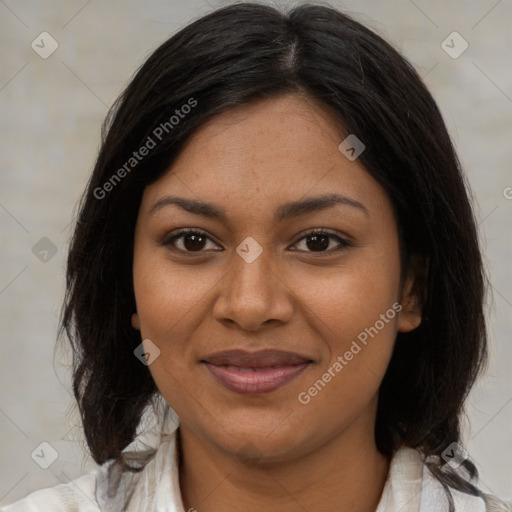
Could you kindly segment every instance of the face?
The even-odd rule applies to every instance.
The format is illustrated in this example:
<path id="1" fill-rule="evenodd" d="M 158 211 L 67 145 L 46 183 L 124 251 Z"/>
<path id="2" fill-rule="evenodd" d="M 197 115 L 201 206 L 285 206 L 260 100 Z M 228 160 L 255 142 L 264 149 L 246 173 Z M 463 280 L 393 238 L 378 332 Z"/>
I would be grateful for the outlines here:
<path id="1" fill-rule="evenodd" d="M 140 331 L 148 353 L 161 351 L 149 367 L 160 393 L 180 417 L 181 427 L 233 456 L 256 448 L 259 456 L 277 460 L 308 453 L 331 438 L 345 435 L 357 425 L 358 432 L 373 436 L 378 389 L 389 362 L 397 331 L 409 331 L 417 325 L 417 317 L 409 311 L 411 279 L 405 279 L 402 287 L 398 232 L 392 205 L 386 193 L 358 161 L 348 160 L 338 148 L 344 137 L 323 108 L 309 99 L 288 95 L 240 107 L 220 115 L 197 131 L 167 173 L 145 189 L 136 224 L 133 271 L 137 311 L 131 324 Z"/>

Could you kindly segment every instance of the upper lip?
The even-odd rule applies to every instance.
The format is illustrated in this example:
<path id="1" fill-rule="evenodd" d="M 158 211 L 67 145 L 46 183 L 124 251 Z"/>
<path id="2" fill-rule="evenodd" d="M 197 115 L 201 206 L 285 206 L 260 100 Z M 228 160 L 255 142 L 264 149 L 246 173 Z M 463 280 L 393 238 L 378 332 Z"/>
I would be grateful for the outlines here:
<path id="1" fill-rule="evenodd" d="M 302 364 L 308 362 L 314 362 L 311 358 L 292 352 L 272 349 L 268 349 L 252 352 L 236 349 L 232 349 L 211 354 L 201 359 L 201 362 L 205 362 L 216 365 L 230 365 L 245 368 L 261 368 L 266 367 Z"/>

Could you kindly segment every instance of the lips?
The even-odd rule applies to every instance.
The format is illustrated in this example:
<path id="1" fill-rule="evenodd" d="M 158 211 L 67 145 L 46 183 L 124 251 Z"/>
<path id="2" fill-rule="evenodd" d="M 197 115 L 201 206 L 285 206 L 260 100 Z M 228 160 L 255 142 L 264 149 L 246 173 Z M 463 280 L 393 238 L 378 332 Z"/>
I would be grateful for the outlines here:
<path id="1" fill-rule="evenodd" d="M 241 350 L 231 350 L 215 353 L 204 358 L 203 360 L 211 364 L 221 366 L 230 365 L 242 368 L 266 368 L 276 366 L 294 365 L 312 361 L 311 359 L 296 353 L 278 350 L 267 349 L 254 352 L 249 352 Z"/>
<path id="2" fill-rule="evenodd" d="M 241 394 L 250 394 L 267 393 L 282 387 L 294 379 L 314 361 L 310 358 L 293 352 L 267 349 L 256 352 L 249 352 L 241 350 L 230 350 L 212 354 L 201 360 L 214 379 L 228 389 Z"/>

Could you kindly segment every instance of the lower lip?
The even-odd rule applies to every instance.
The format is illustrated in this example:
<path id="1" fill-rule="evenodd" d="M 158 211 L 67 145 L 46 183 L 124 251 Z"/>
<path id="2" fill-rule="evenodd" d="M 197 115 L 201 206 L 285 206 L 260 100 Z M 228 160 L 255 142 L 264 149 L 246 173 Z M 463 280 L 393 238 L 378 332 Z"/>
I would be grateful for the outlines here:
<path id="1" fill-rule="evenodd" d="M 230 390 L 242 394 L 249 394 L 268 393 L 284 386 L 297 377 L 310 363 L 306 363 L 295 365 L 287 365 L 279 367 L 258 369 L 255 371 L 241 371 L 232 367 L 215 365 L 205 362 L 204 364 L 209 371 L 217 381 Z"/>

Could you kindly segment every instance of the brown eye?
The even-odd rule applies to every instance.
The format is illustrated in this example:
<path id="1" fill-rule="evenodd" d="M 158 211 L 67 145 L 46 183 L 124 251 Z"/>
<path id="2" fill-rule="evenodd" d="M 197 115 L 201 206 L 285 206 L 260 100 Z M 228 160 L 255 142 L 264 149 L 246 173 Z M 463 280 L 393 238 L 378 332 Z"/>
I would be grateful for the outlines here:
<path id="1" fill-rule="evenodd" d="M 192 251 L 199 250 L 203 249 L 205 244 L 206 238 L 203 234 L 186 234 L 182 236 L 183 244 L 187 251 Z"/>
<path id="2" fill-rule="evenodd" d="M 331 237 L 327 235 L 319 234 L 311 235 L 305 238 L 310 239 L 306 244 L 309 250 L 317 251 L 321 251 L 326 250 L 329 246 Z"/>
<path id="3" fill-rule="evenodd" d="M 186 252 L 202 252 L 205 248 L 205 246 L 210 238 L 204 232 L 194 229 L 185 229 L 163 239 L 161 243 L 162 245 L 171 246 L 179 251 Z M 181 241 L 181 244 L 176 243 Z"/>
<path id="4" fill-rule="evenodd" d="M 321 253 L 324 252 L 333 252 L 351 246 L 349 242 L 337 235 L 324 230 L 312 230 L 300 239 L 297 244 L 305 239 L 306 241 L 304 245 L 306 248 L 305 252 Z M 327 251 L 330 245 L 332 239 L 338 242 L 338 247 Z"/>
<path id="5" fill-rule="evenodd" d="M 174 250 L 185 253 L 200 253 L 208 250 L 207 245 L 209 240 L 214 245 L 215 245 L 208 235 L 204 232 L 200 230 L 191 228 L 186 228 L 173 233 L 167 236 L 161 241 L 161 245 L 170 246 Z M 343 249 L 352 245 L 348 241 L 333 233 L 323 230 L 312 230 L 300 239 L 295 245 L 304 240 L 307 242 L 304 243 L 305 249 L 299 249 L 300 252 L 313 253 L 331 253 Z M 338 243 L 337 247 L 329 249 L 333 240 Z"/>

